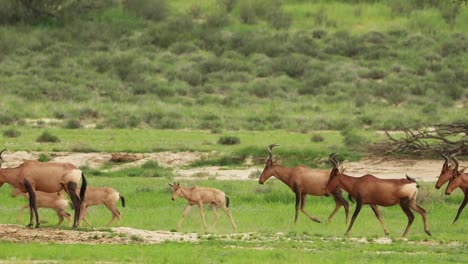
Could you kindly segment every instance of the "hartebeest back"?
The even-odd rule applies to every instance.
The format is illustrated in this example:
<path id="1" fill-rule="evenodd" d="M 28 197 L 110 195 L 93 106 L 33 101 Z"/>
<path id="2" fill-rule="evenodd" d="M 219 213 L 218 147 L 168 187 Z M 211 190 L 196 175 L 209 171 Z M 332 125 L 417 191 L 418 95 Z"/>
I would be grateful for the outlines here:
<path id="1" fill-rule="evenodd" d="M 48 193 L 58 193 L 63 190 L 69 194 L 75 209 L 75 214 L 73 227 L 77 227 L 79 223 L 79 219 L 81 203 L 84 197 L 87 184 L 84 175 L 81 170 L 71 163 L 47 162 L 41 162 L 32 160 L 28 160 L 16 168 L 8 168 L 0 169 L 0 187 L 6 182 L 24 193 L 28 193 L 29 197 L 30 211 L 30 221 L 28 226 L 33 226 L 33 216 L 36 215 L 36 228 L 40 227 L 39 215 L 37 211 L 36 196 L 34 191 L 40 191 Z M 82 184 L 80 198 L 76 193 L 76 189 L 81 178 Z M 0 161 L 2 161 L 2 153 L 6 150 L 0 151 Z"/>
<path id="2" fill-rule="evenodd" d="M 453 222 L 453 224 L 455 224 L 464 208 L 468 202 L 468 173 L 463 172 L 465 169 L 460 170 L 458 169 L 459 165 L 458 160 L 454 157 L 456 156 L 450 156 L 455 164 L 455 165 L 452 171 L 451 178 L 449 179 L 449 183 L 445 191 L 445 195 L 450 195 L 455 188 L 459 188 L 463 191 L 464 195 L 464 198 L 458 210 L 455 218 Z"/>
<path id="3" fill-rule="evenodd" d="M 325 188 L 329 180 L 330 175 L 330 171 L 326 170 L 312 169 L 302 165 L 291 168 L 286 167 L 276 164 L 273 160 L 272 148 L 279 145 L 275 144 L 268 145 L 269 156 L 266 162 L 266 164 L 259 179 L 259 184 L 262 184 L 271 177 L 274 176 L 287 185 L 295 194 L 296 199 L 295 208 L 295 215 L 294 222 L 297 223 L 299 209 L 313 221 L 320 222 L 320 220 L 312 216 L 304 209 L 307 195 L 321 196 L 325 195 Z M 343 199 L 341 189 L 337 188 L 331 192 L 335 201 L 335 208 L 328 218 L 329 223 L 342 205 L 344 207 L 347 224 L 349 217 L 349 204 Z"/>
<path id="4" fill-rule="evenodd" d="M 328 195 L 339 186 L 349 193 L 352 197 L 356 199 L 356 208 L 351 220 L 351 222 L 345 234 L 349 234 L 353 224 L 361 209 L 362 205 L 369 204 L 373 210 L 375 214 L 382 226 L 386 235 L 389 233 L 384 224 L 376 205 L 385 206 L 391 206 L 399 203 L 408 218 L 408 223 L 403 234 L 404 238 L 407 234 L 414 220 L 414 216 L 410 209 L 412 209 L 422 215 L 424 223 L 424 229 L 427 234 L 431 235 L 428 226 L 426 214 L 425 210 L 418 205 L 416 201 L 418 190 L 416 182 L 407 176 L 407 179 L 381 179 L 369 174 L 359 177 L 352 177 L 344 174 L 339 168 L 339 163 L 333 153 L 329 158 L 333 166 L 326 189 Z"/>

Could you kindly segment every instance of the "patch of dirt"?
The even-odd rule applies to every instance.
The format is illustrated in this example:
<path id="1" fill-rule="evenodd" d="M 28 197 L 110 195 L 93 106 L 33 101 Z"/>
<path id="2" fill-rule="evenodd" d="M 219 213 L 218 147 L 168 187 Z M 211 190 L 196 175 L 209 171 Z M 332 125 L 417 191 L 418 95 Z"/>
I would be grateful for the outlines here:
<path id="1" fill-rule="evenodd" d="M 168 241 L 189 242 L 198 242 L 198 235 L 194 233 L 181 233 L 165 231 L 158 231 L 142 230 L 125 227 L 110 228 L 110 231 L 103 231 L 93 230 L 89 231 L 57 229 L 51 228 L 28 228 L 20 225 L 0 224 L 0 240 L 19 243 L 26 243 L 30 242 L 47 243 L 72 244 L 129 244 L 133 243 L 152 244 L 156 244 Z"/>
<path id="2" fill-rule="evenodd" d="M 116 163 L 107 171 L 115 171 L 130 167 L 141 166 L 146 162 L 152 160 L 157 161 L 159 165 L 173 168 L 176 176 L 176 180 L 193 179 L 241 180 L 257 180 L 263 167 L 254 166 L 244 169 L 227 169 L 218 166 L 214 166 L 184 169 L 183 167 L 202 158 L 208 154 L 197 152 L 159 152 L 157 153 L 149 153 L 131 154 L 134 161 L 125 163 Z M 385 160 L 381 159 L 364 159 L 356 162 L 344 162 L 347 174 L 351 175 L 360 176 L 367 174 L 372 174 L 381 178 L 404 178 L 406 174 L 414 178 L 419 181 L 436 181 L 442 166 L 444 160 L 426 160 L 404 159 Z M 45 153 L 52 158 L 52 161 L 63 162 L 68 162 L 78 166 L 87 166 L 91 168 L 98 169 L 111 160 L 114 153 L 84 153 L 62 152 Z M 5 152 L 3 155 L 4 158 L 3 167 L 16 167 L 26 160 L 33 159 L 38 159 L 41 153 L 37 152 L 31 152 L 20 151 L 16 152 Z"/>

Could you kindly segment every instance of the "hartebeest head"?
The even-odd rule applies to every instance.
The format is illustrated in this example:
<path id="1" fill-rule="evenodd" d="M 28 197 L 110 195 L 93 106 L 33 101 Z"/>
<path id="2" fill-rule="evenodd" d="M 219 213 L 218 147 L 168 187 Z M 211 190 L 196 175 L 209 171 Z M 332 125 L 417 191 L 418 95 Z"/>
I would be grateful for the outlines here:
<path id="1" fill-rule="evenodd" d="M 266 180 L 272 176 L 274 176 L 274 172 L 273 167 L 274 167 L 273 156 L 272 148 L 276 146 L 280 146 L 277 144 L 272 144 L 268 146 L 268 148 L 269 156 L 266 162 L 265 168 L 263 170 L 260 178 L 259 179 L 259 184 L 263 184 Z"/>
<path id="2" fill-rule="evenodd" d="M 453 164 L 449 164 L 449 159 L 453 157 L 451 155 L 450 158 L 444 154 L 442 154 L 442 158 L 443 157 L 445 161 L 442 168 L 437 182 L 435 186 L 436 189 L 438 189 L 448 181 L 451 179 L 454 173 L 454 166 L 451 165 Z"/>
<path id="3" fill-rule="evenodd" d="M 169 184 L 169 187 L 170 185 L 172 191 L 172 195 L 171 199 L 174 201 L 181 193 L 181 188 L 179 183 L 172 183 L 174 184 Z"/>
<path id="4" fill-rule="evenodd" d="M 330 173 L 330 177 L 326 187 L 325 194 L 327 196 L 331 194 L 338 187 L 339 181 L 339 175 L 343 173 L 343 171 L 340 171 L 339 165 L 339 161 L 336 159 L 336 155 L 337 154 L 333 153 L 329 156 L 329 160 L 333 165 L 333 167 Z"/>
<path id="5" fill-rule="evenodd" d="M 453 190 L 460 186 L 462 179 L 461 174 L 462 174 L 458 169 L 458 160 L 453 156 L 451 156 L 451 157 L 455 164 L 449 183 L 445 191 L 446 196 L 447 195 L 450 195 Z"/>

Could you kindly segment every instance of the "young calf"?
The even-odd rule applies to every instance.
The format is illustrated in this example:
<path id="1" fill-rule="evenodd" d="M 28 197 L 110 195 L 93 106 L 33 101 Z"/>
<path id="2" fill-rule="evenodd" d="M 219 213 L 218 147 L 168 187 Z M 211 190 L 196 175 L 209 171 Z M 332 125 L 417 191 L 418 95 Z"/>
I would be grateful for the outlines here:
<path id="1" fill-rule="evenodd" d="M 203 204 L 210 204 L 215 214 L 216 218 L 212 226 L 213 228 L 219 220 L 219 215 L 217 211 L 218 207 L 222 208 L 228 217 L 229 217 L 235 232 L 237 229 L 236 225 L 228 208 L 229 206 L 229 198 L 225 194 L 225 193 L 217 189 L 212 188 L 200 187 L 182 187 L 179 183 L 169 184 L 172 189 L 172 200 L 175 200 L 178 196 L 182 196 L 184 198 L 188 201 L 188 205 L 184 210 L 182 216 L 177 225 L 177 230 L 179 230 L 181 226 L 183 221 L 193 205 L 198 205 L 205 230 L 207 229 L 207 225 L 204 214 L 203 209 Z"/>
<path id="2" fill-rule="evenodd" d="M 79 224 L 83 219 L 88 225 L 92 225 L 85 219 L 89 206 L 92 206 L 104 204 L 112 213 L 112 217 L 108 224 L 109 227 L 116 218 L 120 226 L 121 214 L 116 207 L 116 204 L 120 197 L 123 207 L 125 207 L 125 199 L 120 193 L 113 189 L 108 187 L 87 187 L 84 200 L 82 202 L 81 212 L 79 220 Z M 78 193 L 81 190 L 77 190 Z"/>
<path id="3" fill-rule="evenodd" d="M 69 202 L 62 193 L 48 193 L 39 191 L 35 191 L 37 208 L 48 208 L 53 209 L 56 213 L 59 219 L 58 226 L 62 223 L 65 217 L 70 223 L 71 219 L 71 214 L 65 211 L 66 207 L 68 206 Z M 12 192 L 12 197 L 16 197 L 20 194 L 29 200 L 29 196 L 28 193 L 22 193 L 19 189 L 15 188 Z M 25 209 L 29 208 L 29 203 L 22 208 Z"/>

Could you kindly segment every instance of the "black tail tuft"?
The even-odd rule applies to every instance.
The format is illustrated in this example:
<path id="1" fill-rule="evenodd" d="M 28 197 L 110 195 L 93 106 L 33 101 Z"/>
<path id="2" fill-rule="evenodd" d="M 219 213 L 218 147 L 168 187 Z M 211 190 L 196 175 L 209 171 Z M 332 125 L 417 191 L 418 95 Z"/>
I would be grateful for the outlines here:
<path id="1" fill-rule="evenodd" d="M 82 183 L 80 191 L 80 200 L 83 201 L 84 201 L 86 189 L 87 187 L 87 182 L 84 174 L 82 172 Z"/>
<path id="2" fill-rule="evenodd" d="M 417 184 L 417 185 L 416 185 L 418 189 L 419 187 L 419 183 L 418 185 L 416 181 L 415 178 L 410 177 L 407 175 L 406 174 L 406 179 Z"/>
<path id="3" fill-rule="evenodd" d="M 228 196 L 225 196 L 226 202 L 226 207 L 229 208 L 230 202 L 230 200 Z"/>
<path id="4" fill-rule="evenodd" d="M 121 198 L 122 207 L 125 207 L 126 206 L 126 202 L 124 196 L 123 196 L 119 194 L 120 200 Z"/>

